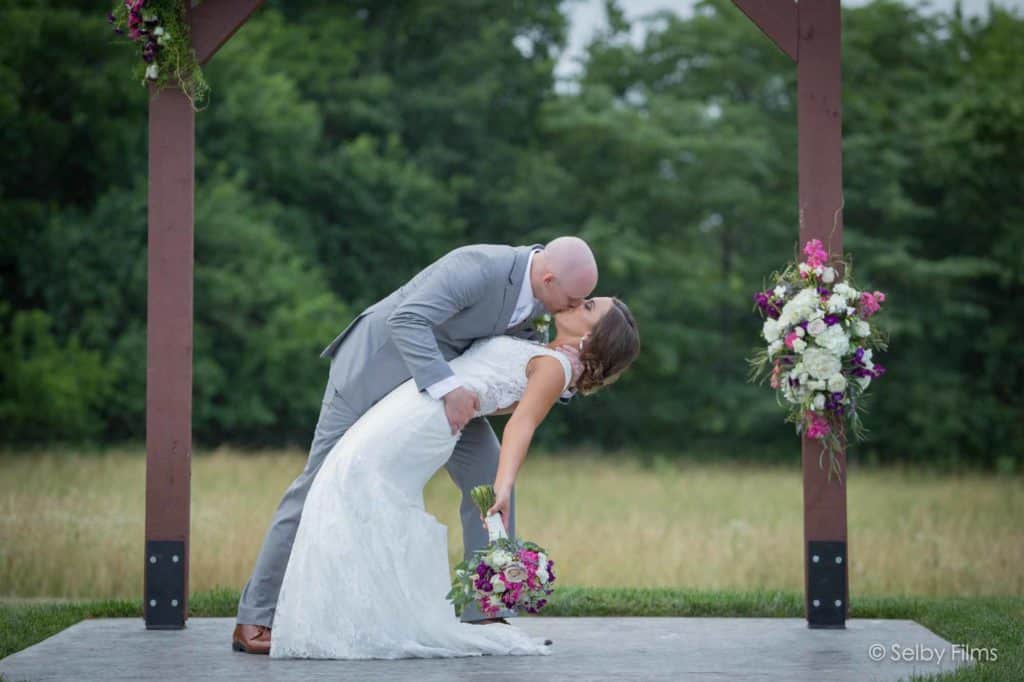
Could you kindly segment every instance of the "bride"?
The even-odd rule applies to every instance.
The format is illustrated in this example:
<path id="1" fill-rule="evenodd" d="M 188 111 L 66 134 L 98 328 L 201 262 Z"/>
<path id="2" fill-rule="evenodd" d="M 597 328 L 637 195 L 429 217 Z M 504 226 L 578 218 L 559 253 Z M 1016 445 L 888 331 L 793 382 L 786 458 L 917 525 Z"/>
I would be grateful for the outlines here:
<path id="1" fill-rule="evenodd" d="M 348 659 L 548 654 L 551 649 L 510 624 L 476 625 L 459 621 L 447 596 L 451 583 L 447 545 L 447 527 L 424 509 L 423 487 L 450 456 L 461 433 L 452 434 L 442 402 L 421 393 L 410 378 L 366 411 L 329 452 L 309 491 L 283 579 L 276 611 L 270 657 Z M 500 513 L 507 530 L 511 491 L 535 431 L 561 393 L 572 385 L 585 396 L 616 380 L 635 358 L 640 346 L 635 320 L 626 305 L 615 297 L 588 298 L 581 306 L 553 315 L 557 338 L 545 345 L 506 335 L 479 339 L 449 363 L 452 370 L 479 398 L 478 415 L 512 413 L 503 434 L 495 484 L 496 502 L 488 513 Z M 575 381 L 568 357 L 554 348 L 566 344 L 578 345 L 583 370 Z"/>

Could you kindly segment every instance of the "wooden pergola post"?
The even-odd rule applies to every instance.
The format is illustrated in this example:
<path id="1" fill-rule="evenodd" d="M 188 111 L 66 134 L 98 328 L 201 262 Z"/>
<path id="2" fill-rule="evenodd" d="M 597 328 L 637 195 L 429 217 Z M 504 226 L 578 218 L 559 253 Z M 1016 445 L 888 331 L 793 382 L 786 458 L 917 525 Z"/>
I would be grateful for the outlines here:
<path id="1" fill-rule="evenodd" d="M 193 317 L 194 153 L 194 110 L 180 87 L 168 87 L 158 93 L 151 84 L 149 106 L 149 138 L 146 421 L 146 492 L 144 610 L 147 629 L 178 629 L 184 627 L 187 614 L 188 593 Z M 197 61 L 204 65 L 261 4 L 263 0 L 206 0 L 187 12 Z"/>
<path id="2" fill-rule="evenodd" d="M 796 62 L 798 77 L 799 244 L 814 238 L 820 239 L 831 256 L 842 255 L 842 216 L 841 95 L 841 19 L 840 0 L 732 0 L 785 54 Z M 810 628 L 845 628 L 849 602 L 847 541 L 846 466 L 845 442 L 838 457 L 843 483 L 827 480 L 827 471 L 818 467 L 823 446 L 805 435 L 802 441 L 804 516 L 805 617 Z"/>

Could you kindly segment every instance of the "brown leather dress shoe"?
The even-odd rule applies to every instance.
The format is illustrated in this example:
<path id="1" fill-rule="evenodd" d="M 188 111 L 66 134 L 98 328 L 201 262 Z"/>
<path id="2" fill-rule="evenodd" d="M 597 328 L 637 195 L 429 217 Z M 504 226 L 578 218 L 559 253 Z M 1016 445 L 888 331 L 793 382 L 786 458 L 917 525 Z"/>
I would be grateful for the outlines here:
<path id="1" fill-rule="evenodd" d="M 263 625 L 236 624 L 232 639 L 232 650 L 254 654 L 269 654 L 271 642 L 271 629 Z"/>

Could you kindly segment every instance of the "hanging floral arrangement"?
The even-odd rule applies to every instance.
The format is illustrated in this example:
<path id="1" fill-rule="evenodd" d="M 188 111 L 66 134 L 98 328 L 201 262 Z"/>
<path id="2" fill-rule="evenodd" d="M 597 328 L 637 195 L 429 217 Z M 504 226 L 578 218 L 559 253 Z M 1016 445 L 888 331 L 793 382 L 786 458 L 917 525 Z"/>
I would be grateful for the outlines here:
<path id="1" fill-rule="evenodd" d="M 755 308 L 763 321 L 760 341 L 764 344 L 749 361 L 751 381 L 759 383 L 768 378 L 780 404 L 787 408 L 786 421 L 794 423 L 797 433 L 822 442 L 829 457 L 828 480 L 834 475 L 842 479 L 837 455 L 843 446 L 848 423 L 855 440 L 863 440 L 867 432 L 860 419 L 868 386 L 885 373 L 885 368 L 875 361 L 874 352 L 888 350 L 888 333 L 873 317 L 886 299 L 884 292 L 859 290 L 852 281 L 852 258 L 832 259 L 819 240 L 811 239 L 804 245 L 802 262 L 790 262 L 781 273 L 775 272 L 769 277 L 772 286 L 754 294 Z"/>
<path id="2" fill-rule="evenodd" d="M 186 4 L 181 0 L 124 0 L 117 3 L 107 18 L 113 30 L 117 35 L 126 37 L 138 46 L 140 59 L 136 68 L 142 84 L 154 83 L 159 91 L 169 84 L 176 84 L 180 88 L 196 111 L 200 110 L 210 91 L 194 53 L 186 16 Z"/>

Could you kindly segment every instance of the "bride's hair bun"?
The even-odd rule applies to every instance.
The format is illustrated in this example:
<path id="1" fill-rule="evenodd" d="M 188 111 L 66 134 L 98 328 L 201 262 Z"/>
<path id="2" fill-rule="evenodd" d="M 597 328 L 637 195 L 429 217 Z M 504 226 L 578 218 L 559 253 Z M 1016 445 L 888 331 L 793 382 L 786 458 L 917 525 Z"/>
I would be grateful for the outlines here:
<path id="1" fill-rule="evenodd" d="M 594 327 L 583 344 L 580 359 L 583 369 L 576 383 L 576 390 L 583 395 L 589 395 L 616 381 L 624 370 L 628 368 L 638 355 L 640 347 L 639 335 L 635 319 L 627 305 L 617 297 L 612 297 L 613 305 Z"/>

